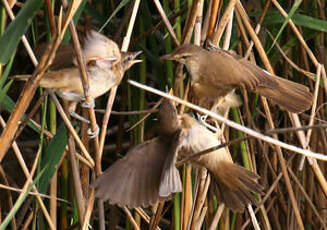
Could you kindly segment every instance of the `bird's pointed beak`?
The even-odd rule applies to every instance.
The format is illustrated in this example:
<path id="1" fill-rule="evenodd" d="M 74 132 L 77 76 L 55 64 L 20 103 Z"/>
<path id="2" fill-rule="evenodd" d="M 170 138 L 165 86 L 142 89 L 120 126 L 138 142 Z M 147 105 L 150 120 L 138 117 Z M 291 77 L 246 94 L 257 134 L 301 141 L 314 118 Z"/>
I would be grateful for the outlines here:
<path id="1" fill-rule="evenodd" d="M 144 51 L 135 51 L 137 52 L 132 52 L 133 56 L 134 59 Z"/>
<path id="2" fill-rule="evenodd" d="M 133 60 L 134 58 L 133 63 L 133 64 L 143 62 L 143 60 L 139 59 L 134 59 L 144 51 L 137 51 L 132 53 L 133 55 Z"/>
<path id="3" fill-rule="evenodd" d="M 160 57 L 160 61 L 169 60 L 175 60 L 174 56 L 170 54 L 166 54 L 166 55 Z"/>

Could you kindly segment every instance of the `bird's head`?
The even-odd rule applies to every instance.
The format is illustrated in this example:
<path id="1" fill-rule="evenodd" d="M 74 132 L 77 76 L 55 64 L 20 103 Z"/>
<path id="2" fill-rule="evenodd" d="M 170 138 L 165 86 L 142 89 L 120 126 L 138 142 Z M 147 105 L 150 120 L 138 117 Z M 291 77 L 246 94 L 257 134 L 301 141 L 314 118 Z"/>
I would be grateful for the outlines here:
<path id="1" fill-rule="evenodd" d="M 165 55 L 160 58 L 160 60 L 173 60 L 181 63 L 186 65 L 192 63 L 190 62 L 196 61 L 198 54 L 204 50 L 201 47 L 193 45 L 187 44 L 189 45 L 182 45 L 176 48 L 172 53 Z"/>
<path id="2" fill-rule="evenodd" d="M 124 71 L 128 70 L 130 67 L 137 63 L 142 62 L 142 60 L 138 59 L 136 59 L 137 56 L 143 52 L 141 51 L 137 51 L 135 52 L 121 52 L 121 64 L 123 68 Z"/>

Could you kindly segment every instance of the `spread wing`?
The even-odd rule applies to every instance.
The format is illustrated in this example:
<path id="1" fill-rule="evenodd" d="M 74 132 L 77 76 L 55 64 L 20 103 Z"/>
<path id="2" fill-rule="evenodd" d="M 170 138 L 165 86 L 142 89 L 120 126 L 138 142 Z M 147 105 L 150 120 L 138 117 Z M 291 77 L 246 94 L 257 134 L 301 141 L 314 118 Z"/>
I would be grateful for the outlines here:
<path id="1" fill-rule="evenodd" d="M 123 158 L 117 161 L 102 174 L 92 185 L 96 190 L 96 197 L 104 200 L 108 200 L 111 204 L 116 204 L 119 206 L 127 206 L 131 208 L 140 206 L 145 207 L 155 204 L 159 199 L 159 186 L 164 162 L 169 156 L 169 147 L 160 138 L 155 138 L 138 145 L 130 150 L 128 152 Z"/>

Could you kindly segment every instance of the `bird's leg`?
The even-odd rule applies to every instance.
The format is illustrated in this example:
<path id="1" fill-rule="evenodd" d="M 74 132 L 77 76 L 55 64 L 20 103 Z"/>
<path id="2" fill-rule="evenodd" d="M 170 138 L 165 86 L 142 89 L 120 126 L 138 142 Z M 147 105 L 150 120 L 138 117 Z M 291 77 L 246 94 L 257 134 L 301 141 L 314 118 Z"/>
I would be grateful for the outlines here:
<path id="1" fill-rule="evenodd" d="M 84 108 L 95 108 L 95 102 L 93 98 L 92 99 L 90 102 L 85 101 L 80 105 Z"/>
<path id="2" fill-rule="evenodd" d="M 96 124 L 96 128 L 95 131 L 92 131 L 92 130 L 90 127 L 87 131 L 87 132 L 89 139 L 92 139 L 99 135 L 99 131 L 100 131 L 98 124 Z M 84 108 L 94 108 L 95 106 L 95 102 L 93 98 L 92 98 L 90 102 L 85 101 L 80 105 Z"/>
<path id="3" fill-rule="evenodd" d="M 75 112 L 77 104 L 77 102 L 71 102 L 69 106 L 69 112 L 71 116 L 78 120 L 79 120 L 88 124 L 90 124 L 90 120 L 87 119 L 80 115 Z M 87 133 L 89 138 L 92 139 L 96 137 L 99 133 L 99 128 L 97 124 L 96 125 L 96 129 L 93 133 L 90 127 L 87 131 Z M 93 99 L 91 103 L 86 103 L 85 101 L 82 105 L 82 107 L 93 106 L 94 108 L 94 101 Z"/>
<path id="4" fill-rule="evenodd" d="M 77 102 L 71 102 L 69 105 L 68 109 L 71 116 L 78 120 L 79 120 L 88 124 L 90 123 L 90 121 L 82 116 L 78 114 L 75 112 L 77 104 Z"/>
<path id="5" fill-rule="evenodd" d="M 99 135 L 99 131 L 100 131 L 99 127 L 96 123 L 96 128 L 94 132 L 93 132 L 91 128 L 90 127 L 87 131 L 87 134 L 90 140 L 91 139 L 92 139 Z"/>

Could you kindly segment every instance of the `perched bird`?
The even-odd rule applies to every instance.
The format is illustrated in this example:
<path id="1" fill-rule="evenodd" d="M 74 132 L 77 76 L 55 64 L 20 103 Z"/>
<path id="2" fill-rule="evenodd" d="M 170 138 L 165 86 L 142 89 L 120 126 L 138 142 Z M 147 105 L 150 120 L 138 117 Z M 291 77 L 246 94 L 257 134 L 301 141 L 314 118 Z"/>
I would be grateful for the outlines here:
<path id="1" fill-rule="evenodd" d="M 90 31 L 86 37 L 82 51 L 84 61 L 87 67 L 87 73 L 89 81 L 89 95 L 94 98 L 98 97 L 109 91 L 112 87 L 119 84 L 126 70 L 136 63 L 141 62 L 141 60 L 134 59 L 142 52 L 120 52 L 117 44 L 103 35 L 94 31 Z M 72 67 L 61 69 L 45 73 L 39 84 L 45 88 L 50 88 L 55 90 L 57 94 L 65 100 L 72 102 L 79 102 L 84 100 L 84 94 L 82 82 L 79 69 L 76 60 L 71 53 L 71 61 L 76 65 Z M 28 79 L 32 75 L 17 75 L 12 78 L 24 80 Z M 67 46 L 65 50 L 69 49 Z"/>
<path id="2" fill-rule="evenodd" d="M 299 113 L 311 108 L 313 97 L 308 88 L 302 85 L 279 77 L 271 74 L 255 65 L 245 59 L 218 48 L 210 51 L 194 45 L 183 45 L 178 47 L 170 54 L 161 57 L 161 60 L 174 60 L 185 65 L 191 76 L 191 84 L 200 94 L 218 98 L 222 98 L 235 88 L 242 87 L 249 91 L 257 93 L 265 97 L 282 108 L 294 113 Z"/>
<path id="3" fill-rule="evenodd" d="M 168 100 L 164 100 L 160 108 L 158 116 L 158 129 L 159 137 L 153 139 L 140 144 L 133 148 L 121 159 L 117 161 L 102 174 L 92 185 L 96 190 L 96 197 L 104 200 L 108 200 L 112 204 L 116 204 L 120 206 L 136 207 L 141 206 L 145 207 L 153 204 L 160 200 L 169 198 L 173 193 L 180 192 L 182 189 L 180 176 L 175 166 L 178 154 L 182 156 L 202 151 L 220 144 L 215 134 L 203 126 L 193 118 L 187 114 L 178 116 L 175 106 Z M 192 164 L 207 168 L 213 176 L 214 186 L 218 200 L 234 211 L 242 212 L 247 204 L 256 203 L 254 193 L 262 194 L 263 189 L 256 181 L 259 177 L 254 173 L 233 163 L 232 159 L 229 153 L 225 148 L 222 148 L 190 160 Z"/>
<path id="4" fill-rule="evenodd" d="M 221 148 L 191 160 L 191 164 L 198 166 L 205 167 L 212 176 L 212 184 L 218 201 L 223 203 L 234 212 L 243 212 L 247 204 L 256 204 L 257 202 L 254 193 L 263 194 L 263 187 L 257 183 L 258 175 L 251 171 L 234 163 L 229 152 L 228 152 L 226 148 Z M 182 130 L 180 139 L 181 139 L 179 155 L 184 156 L 194 153 L 200 152 L 210 148 L 221 144 L 217 137 L 217 135 L 209 130 L 192 117 L 187 114 L 185 114 L 180 117 Z"/>

